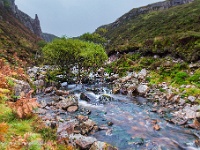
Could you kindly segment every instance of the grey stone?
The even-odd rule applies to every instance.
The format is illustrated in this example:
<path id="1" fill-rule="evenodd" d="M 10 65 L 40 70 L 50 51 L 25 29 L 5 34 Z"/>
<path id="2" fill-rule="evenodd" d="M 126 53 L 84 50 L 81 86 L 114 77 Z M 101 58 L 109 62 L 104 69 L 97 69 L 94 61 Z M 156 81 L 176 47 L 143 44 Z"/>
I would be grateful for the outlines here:
<path id="1" fill-rule="evenodd" d="M 196 99 L 196 97 L 192 96 L 188 96 L 188 100 L 191 102 L 194 102 Z"/>
<path id="2" fill-rule="evenodd" d="M 147 85 L 140 84 L 137 88 L 137 92 L 140 94 L 146 94 L 148 92 L 149 88 Z"/>
<path id="3" fill-rule="evenodd" d="M 80 134 L 76 134 L 74 135 L 70 135 L 69 138 L 72 142 L 74 142 L 79 146 L 81 147 L 79 148 L 85 149 L 89 149 L 94 142 L 98 140 L 97 139 L 93 137 L 87 137 Z"/>

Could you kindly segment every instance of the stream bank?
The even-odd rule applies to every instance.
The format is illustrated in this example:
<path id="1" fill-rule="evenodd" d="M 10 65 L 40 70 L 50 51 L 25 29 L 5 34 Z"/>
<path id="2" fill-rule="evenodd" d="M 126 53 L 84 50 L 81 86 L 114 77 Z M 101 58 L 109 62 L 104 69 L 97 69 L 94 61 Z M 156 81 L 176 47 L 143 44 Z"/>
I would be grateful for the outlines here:
<path id="1" fill-rule="evenodd" d="M 56 89 L 53 85 L 47 88 L 41 93 L 37 95 L 39 101 L 41 105 L 37 112 L 47 124 L 52 128 L 57 128 L 57 132 L 58 138 L 69 137 L 69 143 L 84 149 L 89 149 L 90 147 L 106 145 L 115 149 L 112 145 L 121 149 L 197 149 L 199 142 L 198 123 L 198 106 L 186 104 L 176 100 L 177 96 L 173 94 L 170 97 L 170 88 L 164 83 L 157 86 L 162 86 L 169 90 L 169 95 L 165 95 L 155 87 L 149 87 L 148 82 L 145 81 L 148 74 L 147 70 L 143 69 L 139 73 L 133 72 L 126 77 L 120 78 L 116 75 L 110 76 L 105 79 L 111 83 L 94 82 L 96 84 L 79 84 L 81 85 L 63 83 L 60 89 Z M 42 89 L 44 85 L 43 75 L 39 76 L 35 82 L 38 88 Z M 43 71 L 45 72 L 45 69 L 37 68 L 35 72 L 36 74 Z M 33 68 L 27 72 L 34 74 Z M 178 115 L 177 112 L 181 112 L 182 116 Z M 112 144 L 101 143 L 100 141 L 106 142 Z"/>

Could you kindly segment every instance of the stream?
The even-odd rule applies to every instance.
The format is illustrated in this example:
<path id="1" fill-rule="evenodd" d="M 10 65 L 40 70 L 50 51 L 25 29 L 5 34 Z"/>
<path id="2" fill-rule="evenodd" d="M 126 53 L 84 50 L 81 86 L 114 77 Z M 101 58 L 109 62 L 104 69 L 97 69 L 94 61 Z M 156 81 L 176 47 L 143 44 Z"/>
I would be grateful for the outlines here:
<path id="1" fill-rule="evenodd" d="M 195 149 L 195 140 L 198 139 L 197 135 L 193 132 L 199 132 L 194 130 L 180 126 L 175 125 L 170 123 L 165 120 L 165 117 L 171 117 L 171 113 L 160 115 L 156 113 L 152 112 L 152 103 L 146 99 L 141 97 L 134 96 L 130 96 L 119 94 L 116 95 L 112 94 L 112 85 L 100 83 L 97 83 L 92 85 L 69 85 L 65 88 L 78 97 L 79 105 L 79 109 L 74 113 L 69 113 L 62 111 L 62 113 L 56 113 L 61 110 L 57 110 L 47 109 L 47 113 L 46 116 L 54 117 L 59 115 L 63 120 L 71 118 L 72 119 L 79 114 L 84 114 L 83 109 L 91 111 L 88 115 L 91 120 L 95 121 L 98 126 L 106 126 L 107 130 L 100 130 L 94 133 L 92 133 L 89 135 L 94 137 L 100 141 L 106 142 L 116 147 L 120 150 L 189 150 Z M 44 102 L 48 103 L 53 101 L 52 94 L 38 94 L 37 97 L 40 103 Z M 80 99 L 80 94 L 83 93 L 90 98 L 89 102 Z M 153 129 L 155 124 L 159 126 L 157 130 Z"/>

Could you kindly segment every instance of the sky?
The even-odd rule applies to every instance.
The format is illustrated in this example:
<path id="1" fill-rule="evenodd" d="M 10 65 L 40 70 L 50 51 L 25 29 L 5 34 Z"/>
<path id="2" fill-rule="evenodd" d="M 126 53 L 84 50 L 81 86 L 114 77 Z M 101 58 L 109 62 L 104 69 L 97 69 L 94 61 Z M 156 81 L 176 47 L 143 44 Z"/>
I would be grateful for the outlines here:
<path id="1" fill-rule="evenodd" d="M 59 36 L 75 37 L 83 34 L 87 32 L 93 33 L 97 27 L 111 23 L 118 19 L 118 18 L 132 9 L 152 3 L 157 2 L 163 0 L 14 0 L 18 8 L 33 18 L 35 17 L 35 14 L 37 14 L 39 18 L 41 26 L 43 32 L 53 34 Z"/>

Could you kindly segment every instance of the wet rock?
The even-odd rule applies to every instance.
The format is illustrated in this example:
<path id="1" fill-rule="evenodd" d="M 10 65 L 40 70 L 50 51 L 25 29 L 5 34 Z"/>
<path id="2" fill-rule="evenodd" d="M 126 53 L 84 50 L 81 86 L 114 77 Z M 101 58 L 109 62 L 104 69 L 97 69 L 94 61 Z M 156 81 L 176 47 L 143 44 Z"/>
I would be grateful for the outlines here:
<path id="1" fill-rule="evenodd" d="M 112 129 L 108 129 L 106 132 L 106 135 L 111 136 L 112 134 Z"/>
<path id="2" fill-rule="evenodd" d="M 96 138 L 92 137 L 87 137 L 80 134 L 76 134 L 74 135 L 70 135 L 69 138 L 70 140 L 75 142 L 81 149 L 89 149 L 93 143 L 97 141 Z"/>
<path id="3" fill-rule="evenodd" d="M 68 85 L 68 83 L 67 82 L 63 82 L 62 84 L 61 82 L 61 87 L 62 87 L 66 88 Z"/>
<path id="4" fill-rule="evenodd" d="M 196 97 L 192 96 L 188 96 L 188 100 L 191 102 L 194 102 L 196 99 Z"/>
<path id="5" fill-rule="evenodd" d="M 51 93 L 52 92 L 54 87 L 52 86 L 50 87 L 49 87 L 45 89 L 45 93 Z"/>
<path id="6" fill-rule="evenodd" d="M 112 126 L 113 124 L 114 123 L 109 121 L 107 124 L 109 125 L 107 126 Z"/>
<path id="7" fill-rule="evenodd" d="M 150 88 L 146 85 L 141 84 L 137 87 L 137 91 L 139 94 L 143 94 L 142 95 L 147 93 L 149 89 Z"/>
<path id="8" fill-rule="evenodd" d="M 144 139 L 139 137 L 134 138 L 133 136 L 132 139 L 128 144 L 131 145 L 132 144 L 139 145 L 143 145 L 144 143 Z"/>
<path id="9" fill-rule="evenodd" d="M 108 144 L 104 142 L 97 141 L 96 143 L 95 141 L 89 150 L 118 150 L 118 149 L 109 144 Z"/>
<path id="10" fill-rule="evenodd" d="M 194 141 L 196 142 L 194 142 L 197 147 L 200 147 L 200 140 L 198 139 L 196 140 Z"/>
<path id="11" fill-rule="evenodd" d="M 101 104 L 105 104 L 114 100 L 111 96 L 104 94 L 105 95 L 101 95 L 99 98 L 99 103 Z"/>
<path id="12" fill-rule="evenodd" d="M 113 94 L 118 94 L 120 92 L 120 88 L 118 87 L 114 87 L 112 91 Z"/>
<path id="13" fill-rule="evenodd" d="M 98 129 L 103 130 L 108 130 L 109 129 L 107 125 L 102 125 L 98 127 L 100 128 Z"/>
<path id="14" fill-rule="evenodd" d="M 160 126 L 157 124 L 156 123 L 153 127 L 153 129 L 157 131 L 160 130 Z"/>
<path id="15" fill-rule="evenodd" d="M 78 106 L 69 106 L 67 109 L 68 112 L 72 113 L 78 110 Z"/>
<path id="16" fill-rule="evenodd" d="M 87 119 L 90 117 L 82 115 L 78 115 L 77 118 L 78 120 L 82 122 L 83 121 L 89 120 Z"/>
<path id="17" fill-rule="evenodd" d="M 88 127 L 90 131 L 94 126 L 95 124 L 96 126 L 96 123 L 90 119 L 86 120 L 88 121 L 83 122 L 83 125 L 87 127 L 87 129 Z"/>
<path id="18" fill-rule="evenodd" d="M 81 93 L 80 98 L 82 100 L 86 100 L 84 101 L 90 102 L 90 98 L 84 93 Z"/>
<path id="19" fill-rule="evenodd" d="M 57 90 L 56 91 L 56 95 L 60 96 L 69 95 L 69 91 Z"/>
<path id="20" fill-rule="evenodd" d="M 200 118 L 195 118 L 193 121 L 193 123 L 189 125 L 190 127 L 196 129 L 200 129 Z"/>

